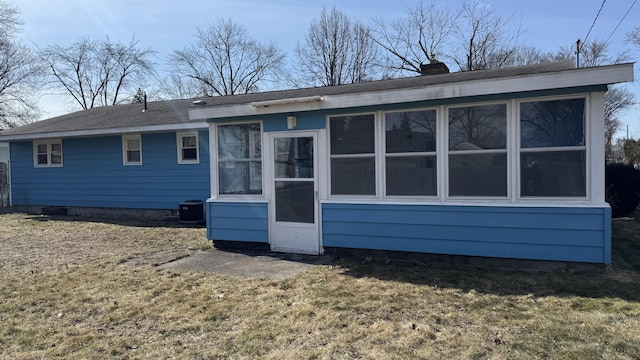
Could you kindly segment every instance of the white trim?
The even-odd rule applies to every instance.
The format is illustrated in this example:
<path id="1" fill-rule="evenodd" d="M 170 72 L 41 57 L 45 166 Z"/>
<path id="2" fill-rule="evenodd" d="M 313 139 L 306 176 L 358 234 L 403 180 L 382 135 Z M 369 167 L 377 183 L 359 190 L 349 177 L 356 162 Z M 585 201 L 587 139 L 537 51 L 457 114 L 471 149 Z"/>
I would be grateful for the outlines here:
<path id="1" fill-rule="evenodd" d="M 604 176 L 600 182 L 603 188 L 595 190 L 603 195 L 600 199 L 593 199 L 592 179 L 598 178 L 604 174 L 604 93 L 600 92 L 602 98 L 601 109 L 601 117 L 602 126 L 600 135 L 593 133 L 591 125 L 593 121 L 591 107 L 591 99 L 596 93 L 585 93 L 560 96 L 550 96 L 520 99 L 515 100 L 517 105 L 514 115 L 514 122 L 517 126 L 516 143 L 514 149 L 514 153 L 517 158 L 517 167 L 513 169 L 517 174 L 516 187 L 517 185 L 515 204 L 522 204 L 528 202 L 543 202 L 547 203 L 550 201 L 555 204 L 559 201 L 599 203 L 604 203 L 604 187 L 605 189 Z M 583 132 L 584 145 L 549 147 L 521 148 L 521 103 L 546 102 L 568 100 L 579 100 L 584 99 Z M 585 196 L 559 196 L 555 197 L 551 196 L 522 196 L 521 177 L 522 172 L 520 159 L 522 153 L 543 153 L 583 151 L 585 154 Z M 600 173 L 593 172 L 594 169 L 592 155 L 596 151 L 601 151 L 602 169 Z M 600 142 L 597 138 L 601 138 L 602 145 L 600 149 L 593 149 L 591 144 Z"/>
<path id="2" fill-rule="evenodd" d="M 384 111 L 380 111 L 380 148 L 381 158 L 380 166 L 382 175 L 380 179 L 381 186 L 380 193 L 381 198 L 386 199 L 400 199 L 404 198 L 411 199 L 437 199 L 439 189 L 438 168 L 438 144 L 439 138 L 438 125 L 439 107 L 421 107 L 421 108 Z M 436 129 L 435 140 L 436 142 L 434 151 L 418 152 L 386 153 L 387 148 L 386 139 L 387 123 L 386 119 L 388 114 L 422 112 L 425 111 L 435 111 Z M 436 162 L 436 195 L 391 195 L 387 194 L 387 159 L 395 157 L 419 157 L 424 158 L 429 157 L 433 157 Z"/>
<path id="3" fill-rule="evenodd" d="M 265 155 L 265 163 L 270 163 L 265 168 L 269 185 L 263 184 L 263 188 L 269 188 L 267 199 L 269 200 L 269 243 L 273 251 L 293 251 L 297 252 L 322 255 L 324 251 L 322 240 L 321 224 L 322 220 L 322 209 L 320 204 L 321 190 L 320 178 L 322 173 L 321 169 L 320 154 L 322 145 L 320 143 L 320 130 L 293 130 L 295 131 L 272 132 L 266 133 L 264 137 L 263 152 Z M 275 185 L 277 181 L 298 182 L 313 182 L 314 186 L 314 223 L 297 223 L 277 221 L 276 216 Z M 313 140 L 313 159 L 314 169 L 312 178 L 275 178 L 275 140 L 281 138 L 301 138 L 310 136 Z M 309 231 L 313 233 L 317 241 L 312 249 L 287 248 L 286 244 L 273 242 L 279 235 L 290 236 L 286 235 L 288 229 L 294 228 L 298 231 Z"/>
<path id="4" fill-rule="evenodd" d="M 499 100 L 498 101 L 478 102 L 474 102 L 467 104 L 457 104 L 445 107 L 444 126 L 446 129 L 445 139 L 446 145 L 446 151 L 445 155 L 446 161 L 446 168 L 444 169 L 446 176 L 446 183 L 447 191 L 445 194 L 445 201 L 462 199 L 477 200 L 482 199 L 493 200 L 510 199 L 510 172 L 515 170 L 510 168 L 509 156 L 511 151 L 509 147 L 510 143 L 509 139 L 510 121 L 512 120 L 509 116 L 511 113 L 510 109 L 511 105 L 511 101 Z M 449 137 L 450 119 L 449 113 L 451 109 L 455 109 L 488 106 L 494 106 L 498 105 L 505 105 L 505 148 L 489 149 L 465 150 L 451 150 L 449 147 L 450 135 Z M 451 195 L 449 186 L 450 182 L 450 168 L 449 164 L 450 156 L 463 155 L 484 155 L 487 154 L 506 154 L 506 196 L 476 195 Z"/>
<path id="5" fill-rule="evenodd" d="M 368 112 L 361 112 L 349 114 L 332 114 L 326 116 L 327 142 L 326 151 L 328 164 L 327 162 L 328 191 L 327 195 L 329 199 L 336 197 L 341 198 L 345 197 L 352 198 L 379 198 L 381 195 L 379 178 L 384 175 L 379 174 L 380 164 L 379 148 L 380 144 L 379 133 L 379 120 L 381 111 L 370 111 Z M 330 120 L 334 118 L 364 116 L 369 116 L 373 116 L 374 142 L 374 146 L 373 153 L 343 154 L 331 154 L 331 125 Z M 364 194 L 360 195 L 342 194 L 332 194 L 331 183 L 332 170 L 331 167 L 331 158 L 340 159 L 350 159 L 373 158 L 375 170 L 374 173 L 374 188 L 375 194 Z"/>
<path id="6" fill-rule="evenodd" d="M 123 165 L 128 166 L 138 166 L 143 164 L 142 151 L 142 140 L 140 134 L 131 134 L 127 135 L 121 135 L 122 143 L 122 147 Z M 140 155 L 140 161 L 128 161 L 127 156 L 128 151 L 139 151 Z M 138 140 L 140 148 L 131 150 L 128 147 L 128 140 Z"/>
<path id="7" fill-rule="evenodd" d="M 425 85 L 409 88 L 330 95 L 324 95 L 322 102 L 296 103 L 291 104 L 285 109 L 289 112 L 300 111 L 339 109 L 368 106 L 375 106 L 431 100 L 448 99 L 496 94 L 524 92 L 617 83 L 633 81 L 633 63 L 590 68 L 570 69 L 566 70 L 516 76 L 506 78 L 480 79 L 456 82 Z M 282 107 L 256 107 L 249 104 L 236 104 L 228 106 L 212 106 L 189 109 L 190 119 L 213 119 L 229 117 L 240 117 L 284 112 Z"/>
<path id="8" fill-rule="evenodd" d="M 360 205 L 364 204 L 381 205 L 414 205 L 419 206 L 423 205 L 434 206 L 477 206 L 500 207 L 539 207 L 550 208 L 567 207 L 590 208 L 599 208 L 610 205 L 605 202 L 601 203 L 595 203 L 582 200 L 578 201 L 570 198 L 563 199 L 553 198 L 541 198 L 534 201 L 511 202 L 510 200 L 505 198 L 493 199 L 450 199 L 446 201 L 430 201 L 426 198 L 422 198 L 411 201 L 413 199 L 392 199 L 388 200 L 380 199 L 362 199 L 332 199 L 322 200 L 320 204 L 349 204 Z M 557 202 L 557 200 L 562 200 L 562 202 Z"/>
<path id="9" fill-rule="evenodd" d="M 603 135 L 605 130 L 604 107 L 605 102 L 604 93 L 592 93 L 587 100 L 586 110 L 588 115 L 586 141 L 588 145 L 587 160 L 587 194 L 593 203 L 605 203 L 605 187 L 606 189 L 605 178 L 601 175 L 605 173 L 605 140 Z"/>
<path id="10" fill-rule="evenodd" d="M 35 168 L 63 167 L 64 160 L 63 153 L 63 148 L 62 139 L 56 138 L 57 139 L 40 140 L 36 140 L 32 141 L 33 151 L 33 163 Z M 38 145 L 45 145 L 47 148 L 46 156 L 47 156 L 47 164 L 38 164 Z M 52 145 L 55 144 L 60 144 L 60 163 L 56 164 L 52 163 L 52 158 L 53 154 Z"/>
<path id="11" fill-rule="evenodd" d="M 177 157 L 178 164 L 200 164 L 199 141 L 199 135 L 197 131 L 191 131 L 189 132 L 176 132 Z M 195 137 L 196 159 L 184 160 L 182 156 L 183 146 L 182 139 L 186 137 Z"/>
<path id="12" fill-rule="evenodd" d="M 266 107 L 282 105 L 287 105 L 300 103 L 319 102 L 324 100 L 323 96 L 317 95 L 319 96 L 314 96 L 294 98 L 287 98 L 270 100 L 260 101 L 250 103 L 251 106 L 256 107 Z"/>
<path id="13" fill-rule="evenodd" d="M 13 135 L 0 136 L 1 141 L 6 141 L 29 140 L 38 139 L 62 138 L 75 137 L 87 137 L 111 135 L 117 134 L 118 135 L 132 133 L 163 132 L 185 130 L 194 130 L 207 129 L 208 125 L 206 122 L 196 122 L 192 123 L 176 124 L 129 127 L 125 127 L 105 129 L 78 130 L 44 133 Z"/>
<path id="14" fill-rule="evenodd" d="M 210 160 L 210 174 L 211 200 L 228 202 L 241 201 L 253 201 L 258 202 L 262 199 L 266 199 L 265 194 L 266 190 L 265 185 L 265 147 L 264 149 L 265 138 L 264 125 L 262 120 L 248 120 L 244 121 L 229 121 L 209 124 Z M 220 194 L 219 189 L 219 173 L 218 168 L 219 164 L 218 149 L 218 130 L 219 126 L 225 126 L 240 125 L 242 124 L 259 124 L 260 128 L 260 140 L 261 144 L 260 148 L 261 176 L 261 194 Z M 238 161 L 257 161 L 257 159 L 239 159 Z"/>

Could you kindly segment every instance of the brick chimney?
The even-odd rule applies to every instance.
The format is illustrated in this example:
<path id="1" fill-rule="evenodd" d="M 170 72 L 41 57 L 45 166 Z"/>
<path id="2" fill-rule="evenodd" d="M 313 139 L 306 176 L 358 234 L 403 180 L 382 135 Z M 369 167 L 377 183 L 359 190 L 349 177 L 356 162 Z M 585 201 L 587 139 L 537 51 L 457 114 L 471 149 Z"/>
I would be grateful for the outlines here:
<path id="1" fill-rule="evenodd" d="M 449 70 L 445 63 L 439 61 L 432 57 L 429 64 L 421 64 L 420 66 L 421 76 L 430 75 L 434 75 L 445 74 L 449 73 Z"/>

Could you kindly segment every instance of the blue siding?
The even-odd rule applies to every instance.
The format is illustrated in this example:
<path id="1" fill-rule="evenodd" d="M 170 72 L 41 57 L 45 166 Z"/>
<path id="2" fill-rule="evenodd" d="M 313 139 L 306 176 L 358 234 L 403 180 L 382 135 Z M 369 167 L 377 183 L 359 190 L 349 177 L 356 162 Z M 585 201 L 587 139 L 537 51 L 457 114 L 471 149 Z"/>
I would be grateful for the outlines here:
<path id="1" fill-rule="evenodd" d="M 113 136 L 63 139 L 63 167 L 35 168 L 33 162 L 33 146 L 31 141 L 11 143 L 12 173 L 12 192 L 14 205 L 66 206 L 155 209 L 177 209 L 180 202 L 190 199 L 206 200 L 210 193 L 208 139 L 208 131 L 199 131 L 199 164 L 178 164 L 176 132 L 142 134 L 142 146 L 143 166 L 123 165 L 121 136 Z"/>
<path id="2" fill-rule="evenodd" d="M 223 202 L 207 201 L 207 231 L 208 239 L 213 240 L 239 241 L 269 243 L 268 228 L 268 203 L 230 202 Z"/>
<path id="3" fill-rule="evenodd" d="M 603 263 L 610 263 L 610 208 L 501 207 L 473 206 L 419 205 L 337 204 L 325 203 L 322 207 L 323 231 L 323 246 L 434 253 L 460 255 Z"/>

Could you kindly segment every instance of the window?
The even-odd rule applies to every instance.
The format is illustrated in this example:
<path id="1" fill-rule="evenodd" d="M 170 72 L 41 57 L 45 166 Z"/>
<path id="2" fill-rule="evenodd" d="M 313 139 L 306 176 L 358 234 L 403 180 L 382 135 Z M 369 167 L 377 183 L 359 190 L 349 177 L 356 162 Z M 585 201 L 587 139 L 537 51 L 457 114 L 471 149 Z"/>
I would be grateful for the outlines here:
<path id="1" fill-rule="evenodd" d="M 449 108 L 449 196 L 507 196 L 507 187 L 506 110 L 506 104 L 489 105 Z"/>
<path id="2" fill-rule="evenodd" d="M 123 161 L 124 165 L 142 165 L 142 156 L 141 135 L 122 135 L 123 151 Z"/>
<path id="3" fill-rule="evenodd" d="M 199 164 L 198 132 L 187 132 L 185 133 L 177 133 L 178 161 L 179 164 Z"/>
<path id="4" fill-rule="evenodd" d="M 422 111 L 400 112 L 390 112 L 385 114 L 385 149 L 386 195 L 410 195 L 437 196 L 436 139 L 436 110 L 424 110 Z"/>
<path id="5" fill-rule="evenodd" d="M 338 116 L 329 118 L 330 138 L 331 195 L 376 195 L 375 179 L 376 175 L 375 158 L 375 134 L 374 113 L 364 115 Z"/>
<path id="6" fill-rule="evenodd" d="M 585 132 L 585 98 L 548 101 L 524 102 L 520 103 L 520 197 L 586 197 L 586 155 Z"/>
<path id="7" fill-rule="evenodd" d="M 262 194 L 262 165 L 261 142 L 261 125 L 258 123 L 245 123 L 247 124 L 218 125 L 217 129 L 218 145 L 218 160 L 219 194 Z"/>
<path id="8" fill-rule="evenodd" d="M 62 152 L 62 140 L 49 140 L 47 141 L 40 141 L 34 142 L 34 167 L 61 167 L 63 163 Z"/>

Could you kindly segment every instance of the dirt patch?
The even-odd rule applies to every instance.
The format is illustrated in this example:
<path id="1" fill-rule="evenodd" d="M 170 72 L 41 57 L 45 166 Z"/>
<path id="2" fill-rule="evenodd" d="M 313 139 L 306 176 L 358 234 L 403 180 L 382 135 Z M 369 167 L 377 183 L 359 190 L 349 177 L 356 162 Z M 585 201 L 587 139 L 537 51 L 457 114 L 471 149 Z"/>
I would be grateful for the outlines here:
<path id="1" fill-rule="evenodd" d="M 23 214 L 1 214 L 2 222 L 0 228 L 0 268 L 6 271 L 31 272 L 44 271 L 48 269 L 65 268 L 77 266 L 98 261 L 121 263 L 130 259 L 138 259 L 140 263 L 159 264 L 186 256 L 195 251 L 212 247 L 206 237 L 206 230 L 202 228 L 194 228 L 140 219 L 83 218 L 68 216 L 57 217 L 53 216 L 31 216 Z"/>

